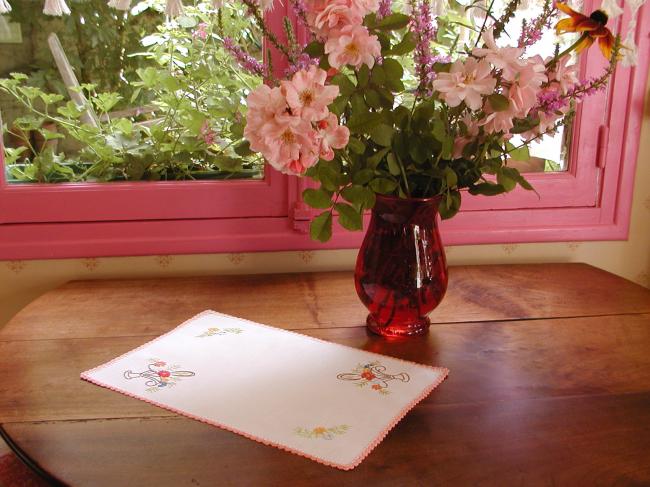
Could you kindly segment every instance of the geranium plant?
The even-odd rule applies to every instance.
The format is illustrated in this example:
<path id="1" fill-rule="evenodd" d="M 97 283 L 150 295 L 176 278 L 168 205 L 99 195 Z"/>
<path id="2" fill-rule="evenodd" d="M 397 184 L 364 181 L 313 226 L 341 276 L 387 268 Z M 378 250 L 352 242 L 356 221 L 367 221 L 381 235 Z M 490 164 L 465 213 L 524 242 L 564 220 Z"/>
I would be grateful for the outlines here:
<path id="1" fill-rule="evenodd" d="M 14 72 L 9 79 L 0 79 L 0 90 L 11 95 L 22 104 L 26 113 L 4 129 L 20 142 L 19 147 L 5 147 L 5 157 L 9 178 L 15 181 L 38 182 L 148 180 L 178 180 L 213 178 L 258 178 L 262 175 L 263 161 L 260 155 L 252 153 L 243 138 L 245 107 L 242 102 L 262 81 L 253 67 L 263 56 L 260 34 L 243 15 L 244 6 L 237 4 L 216 8 L 208 1 L 183 8 L 183 13 L 159 25 L 155 33 L 146 35 L 140 41 L 142 47 L 138 55 L 150 65 L 136 70 L 127 91 L 101 91 L 94 83 L 82 83 L 78 89 L 88 101 L 80 106 L 62 96 L 28 84 L 28 76 Z M 45 140 L 72 138 L 78 150 L 61 151 L 53 144 L 34 144 L 28 135 L 35 131 Z M 145 116 L 134 113 L 113 112 L 120 104 L 135 107 L 146 104 Z M 231 56 L 232 51 L 249 53 L 242 59 L 247 69 L 241 69 Z M 86 113 L 93 113 L 94 123 L 87 123 Z M 136 9 L 148 8 L 146 2 L 134 5 Z M 156 3 L 157 8 L 164 13 L 165 3 Z"/>
<path id="2" fill-rule="evenodd" d="M 608 14 L 599 10 L 586 17 L 562 3 L 544 2 L 538 17 L 523 22 L 519 34 L 501 43 L 521 0 L 509 0 L 500 8 L 478 0 L 460 8 L 480 19 L 475 28 L 462 16 L 434 15 L 429 0 L 415 0 L 393 6 L 389 0 L 292 0 L 298 22 L 308 37 L 299 43 L 288 20 L 285 24 L 287 42 L 283 43 L 263 24 L 263 5 L 251 0 L 243 0 L 271 43 L 286 56 L 290 66 L 283 79 L 275 79 L 269 69 L 264 70 L 266 82 L 247 97 L 248 112 L 245 133 L 251 149 L 260 153 L 272 166 L 283 173 L 311 177 L 320 187 L 307 189 L 302 196 L 308 205 L 324 210 L 311 224 L 311 237 L 325 242 L 331 235 L 333 215 L 337 214 L 340 225 L 349 230 L 361 229 L 363 211 L 374 206 L 376 193 L 407 198 L 440 197 L 439 209 L 443 218 L 453 217 L 460 209 L 463 189 L 471 194 L 494 195 L 513 190 L 517 186 L 533 189 L 518 170 L 508 165 L 510 159 L 527 160 L 529 144 L 555 131 L 572 117 L 574 104 L 595 91 L 603 89 L 626 48 L 608 28 Z M 579 80 L 575 56 L 595 42 L 610 63 L 598 79 Z M 555 52 L 547 57 L 526 54 L 541 37 L 544 30 L 554 26 L 558 34 L 577 33 L 577 38 L 556 45 Z M 453 23 L 469 26 L 469 35 L 456 34 Z"/>

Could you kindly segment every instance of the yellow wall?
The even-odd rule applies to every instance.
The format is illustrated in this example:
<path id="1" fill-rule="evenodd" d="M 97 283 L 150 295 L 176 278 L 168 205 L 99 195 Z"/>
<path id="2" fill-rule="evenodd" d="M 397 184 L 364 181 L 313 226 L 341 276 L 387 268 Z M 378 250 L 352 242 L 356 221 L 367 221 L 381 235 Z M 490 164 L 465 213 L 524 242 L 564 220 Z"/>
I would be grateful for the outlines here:
<path id="1" fill-rule="evenodd" d="M 72 279 L 91 279 L 145 277 L 162 277 L 238 273 L 266 273 L 353 269 L 356 250 L 331 251 L 171 256 L 0 262 L 0 326 L 25 305 L 42 293 Z M 447 248 L 449 264 L 527 263 L 548 262 L 585 262 L 622 276 L 650 288 L 650 96 L 647 99 L 635 185 L 630 233 L 628 241 L 460 246 Z"/>

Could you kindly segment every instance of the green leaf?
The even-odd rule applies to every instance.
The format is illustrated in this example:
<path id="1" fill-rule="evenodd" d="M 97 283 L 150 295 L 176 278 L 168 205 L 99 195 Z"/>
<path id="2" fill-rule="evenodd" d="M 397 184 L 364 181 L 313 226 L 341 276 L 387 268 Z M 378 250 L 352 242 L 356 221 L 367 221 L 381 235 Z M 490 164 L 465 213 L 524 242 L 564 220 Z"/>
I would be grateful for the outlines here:
<path id="1" fill-rule="evenodd" d="M 331 83 L 339 87 L 339 93 L 342 95 L 348 96 L 352 94 L 356 90 L 356 86 L 354 84 L 346 75 L 339 73 L 332 78 Z"/>
<path id="2" fill-rule="evenodd" d="M 117 93 L 110 92 L 108 93 L 101 93 L 96 97 L 92 99 L 93 102 L 97 109 L 103 112 L 108 112 L 123 98 Z"/>
<path id="3" fill-rule="evenodd" d="M 530 159 L 530 155 L 528 146 L 524 145 L 515 148 L 509 152 L 509 157 L 514 160 L 521 161 L 527 161 Z"/>
<path id="4" fill-rule="evenodd" d="M 370 181 L 370 186 L 373 191 L 380 194 L 388 194 L 392 193 L 396 189 L 398 185 L 395 181 L 385 178 L 377 178 Z"/>
<path id="5" fill-rule="evenodd" d="M 246 139 L 235 146 L 234 151 L 235 149 L 235 153 L 242 157 L 250 156 L 251 155 L 255 153 L 250 149 L 250 144 Z"/>
<path id="6" fill-rule="evenodd" d="M 389 54 L 391 55 L 400 56 L 405 55 L 409 53 L 415 49 L 416 45 L 415 36 L 410 30 L 404 36 L 401 41 L 390 49 Z"/>
<path id="7" fill-rule="evenodd" d="M 394 128 L 385 124 L 380 124 L 370 130 L 370 136 L 372 141 L 381 146 L 386 147 L 390 147 L 392 141 L 392 137 L 395 131 Z"/>
<path id="8" fill-rule="evenodd" d="M 370 71 L 367 65 L 363 64 L 361 67 L 357 72 L 357 76 L 358 86 L 362 88 L 366 86 L 367 86 L 370 76 Z"/>
<path id="9" fill-rule="evenodd" d="M 33 100 L 38 97 L 43 93 L 40 89 L 28 86 L 22 86 L 17 88 L 18 92 L 19 92 L 23 95 L 30 100 Z"/>
<path id="10" fill-rule="evenodd" d="M 382 99 L 378 91 L 372 89 L 368 89 L 365 93 L 364 97 L 367 105 L 372 108 L 377 109 L 382 108 Z"/>
<path id="11" fill-rule="evenodd" d="M 374 171 L 371 169 L 363 169 L 353 174 L 352 178 L 352 182 L 356 185 L 364 185 L 374 178 Z"/>
<path id="12" fill-rule="evenodd" d="M 389 16 L 384 18 L 373 26 L 371 26 L 375 29 L 382 30 L 398 30 L 403 28 L 407 26 L 410 21 L 410 16 L 399 13 L 394 13 Z"/>
<path id="13" fill-rule="evenodd" d="M 64 98 L 63 96 L 58 94 L 53 94 L 41 93 L 40 96 L 44 103 L 48 104 L 52 104 L 57 103 L 65 99 Z"/>
<path id="14" fill-rule="evenodd" d="M 78 107 L 74 102 L 68 101 L 65 106 L 57 108 L 57 112 L 60 114 L 70 119 L 78 119 L 84 111 L 83 108 Z"/>
<path id="15" fill-rule="evenodd" d="M 513 127 L 509 132 L 513 134 L 518 134 L 526 132 L 539 125 L 541 119 L 537 118 L 529 117 L 522 119 L 513 119 Z"/>
<path id="16" fill-rule="evenodd" d="M 66 137 L 62 134 L 57 132 L 52 131 L 42 128 L 37 131 L 43 136 L 43 137 L 46 141 L 50 140 L 59 139 L 63 139 Z"/>
<path id="17" fill-rule="evenodd" d="M 372 70 L 370 79 L 372 83 L 378 86 L 383 86 L 386 81 L 386 74 L 384 70 L 382 65 L 376 64 L 375 65 Z"/>
<path id="18" fill-rule="evenodd" d="M 409 109 L 401 105 L 393 109 L 393 116 L 395 125 L 403 129 L 405 128 L 410 116 L 410 113 Z"/>
<path id="19" fill-rule="evenodd" d="M 220 170 L 228 172 L 236 172 L 242 170 L 242 164 L 243 160 L 239 158 L 236 158 L 223 155 L 219 155 L 214 158 L 216 164 Z"/>
<path id="20" fill-rule="evenodd" d="M 304 52 L 308 54 L 311 58 L 318 58 L 324 55 L 324 44 L 317 41 L 313 41 L 305 47 Z"/>
<path id="21" fill-rule="evenodd" d="M 421 132 L 425 131 L 429 125 L 432 119 L 435 109 L 433 103 L 429 102 L 423 102 L 415 109 L 412 120 L 412 125 L 415 130 Z"/>
<path id="22" fill-rule="evenodd" d="M 397 160 L 397 159 L 393 153 L 389 153 L 387 157 L 388 168 L 391 175 L 396 176 L 400 176 L 401 172 L 400 166 Z"/>
<path id="23" fill-rule="evenodd" d="M 510 104 L 509 100 L 503 95 L 495 93 L 488 96 L 488 100 L 490 104 L 494 111 L 499 112 L 507 110 L 509 108 Z"/>
<path id="24" fill-rule="evenodd" d="M 350 119 L 348 123 L 348 127 L 351 132 L 356 133 L 367 133 L 374 127 L 381 123 L 383 119 L 382 113 L 372 112 L 366 112 L 358 115 L 353 115 Z"/>
<path id="25" fill-rule="evenodd" d="M 354 206 L 356 210 L 360 211 L 363 209 L 369 209 L 373 207 L 375 203 L 376 197 L 375 193 L 368 187 L 356 185 L 346 187 L 341 193 L 341 195 Z"/>
<path id="26" fill-rule="evenodd" d="M 367 161 L 368 165 L 374 168 L 378 167 L 377 166 L 390 150 L 390 148 L 385 148 L 377 152 L 367 159 Z"/>
<path id="27" fill-rule="evenodd" d="M 454 142 L 454 138 L 451 136 L 447 136 L 442 143 L 441 153 L 441 157 L 448 160 L 452 159 Z"/>
<path id="28" fill-rule="evenodd" d="M 383 87 L 377 87 L 376 90 L 380 97 L 381 103 L 383 107 L 390 109 L 394 107 L 395 98 L 391 91 Z M 395 115 L 395 112 L 392 113 Z"/>
<path id="29" fill-rule="evenodd" d="M 355 137 L 350 137 L 347 147 L 351 150 L 350 151 L 356 154 L 360 155 L 364 153 L 366 148 L 365 144 L 362 141 Z"/>
<path id="30" fill-rule="evenodd" d="M 27 147 L 21 146 L 22 147 L 13 148 L 9 147 L 5 147 L 5 164 L 10 165 L 14 164 L 20 159 L 20 155 L 27 150 Z"/>
<path id="31" fill-rule="evenodd" d="M 404 73 L 401 63 L 394 59 L 390 58 L 385 58 L 382 66 L 387 79 L 400 81 Z"/>
<path id="32" fill-rule="evenodd" d="M 339 212 L 338 219 L 339 224 L 344 228 L 352 231 L 361 230 L 363 226 L 362 223 L 362 218 L 360 212 L 350 205 L 345 203 L 337 203 L 334 208 Z"/>
<path id="33" fill-rule="evenodd" d="M 434 72 L 439 73 L 445 72 L 449 72 L 451 68 L 452 63 L 445 63 L 438 62 L 434 63 L 433 68 Z"/>
<path id="34" fill-rule="evenodd" d="M 329 107 L 330 111 L 340 116 L 344 111 L 347 105 L 349 100 L 349 96 L 343 95 L 339 95 L 335 100 Z"/>
<path id="35" fill-rule="evenodd" d="M 443 220 L 451 218 L 457 214 L 460 209 L 461 205 L 461 196 L 460 192 L 456 191 L 451 191 L 444 195 L 439 204 L 439 212 Z"/>
<path id="36" fill-rule="evenodd" d="M 448 138 L 446 125 L 441 119 L 435 119 L 433 122 L 433 128 L 432 133 L 436 140 L 442 143 Z"/>
<path id="37" fill-rule="evenodd" d="M 117 120 L 113 122 L 113 126 L 120 132 L 126 135 L 131 135 L 133 131 L 133 123 L 128 119 L 123 118 Z"/>
<path id="38" fill-rule="evenodd" d="M 144 69 L 141 68 L 136 71 L 137 74 L 140 78 L 145 88 L 151 89 L 156 87 L 157 84 L 160 77 L 160 72 L 152 67 L 148 67 Z"/>
<path id="39" fill-rule="evenodd" d="M 332 234 L 332 215 L 330 211 L 326 211 L 314 218 L 310 225 L 310 236 L 313 240 L 317 240 L 321 242 L 327 242 L 331 238 Z"/>
<path id="40" fill-rule="evenodd" d="M 326 190 L 322 188 L 316 189 L 309 188 L 303 191 L 302 197 L 304 202 L 313 208 L 317 208 L 322 209 L 330 208 L 332 204 L 331 200 L 332 192 Z"/>
<path id="41" fill-rule="evenodd" d="M 535 191 L 531 184 L 524 178 L 516 168 L 512 168 L 506 166 L 501 169 L 504 174 L 509 178 L 515 181 L 522 187 L 527 190 Z"/>
<path id="42" fill-rule="evenodd" d="M 181 27 L 186 28 L 191 28 L 195 27 L 198 23 L 198 21 L 196 18 L 187 16 L 180 16 L 175 19 L 175 20 Z"/>
<path id="43" fill-rule="evenodd" d="M 516 180 L 510 177 L 506 171 L 501 170 L 497 172 L 497 183 L 504 187 L 506 192 L 512 191 L 516 186 Z"/>
<path id="44" fill-rule="evenodd" d="M 446 167 L 444 170 L 445 180 L 448 188 L 452 188 L 456 186 L 458 182 L 458 178 L 456 172 L 452 169 L 450 167 Z"/>
<path id="45" fill-rule="evenodd" d="M 420 164 L 424 163 L 431 155 L 431 149 L 427 147 L 423 144 L 416 142 L 408 146 L 408 155 L 416 162 Z"/>
<path id="46" fill-rule="evenodd" d="M 479 195 L 492 196 L 504 193 L 505 192 L 505 188 L 499 184 L 489 183 L 480 183 L 469 188 L 469 193 L 473 195 Z"/>
<path id="47" fill-rule="evenodd" d="M 341 179 L 340 174 L 329 164 L 324 164 L 320 163 L 319 166 L 319 180 L 324 188 L 329 191 L 336 191 L 340 187 Z"/>

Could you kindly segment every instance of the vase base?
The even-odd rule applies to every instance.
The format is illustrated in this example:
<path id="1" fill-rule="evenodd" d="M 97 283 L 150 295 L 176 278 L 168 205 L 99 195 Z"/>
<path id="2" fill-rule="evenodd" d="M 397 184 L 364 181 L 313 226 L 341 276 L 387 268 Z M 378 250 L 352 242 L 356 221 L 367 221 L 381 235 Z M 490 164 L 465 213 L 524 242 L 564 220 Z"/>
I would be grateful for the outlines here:
<path id="1" fill-rule="evenodd" d="M 408 324 L 381 325 L 370 315 L 368 315 L 366 322 L 368 330 L 375 334 L 388 337 L 410 337 L 423 335 L 428 333 L 431 323 L 429 317 L 424 317 L 419 319 L 414 322 Z"/>

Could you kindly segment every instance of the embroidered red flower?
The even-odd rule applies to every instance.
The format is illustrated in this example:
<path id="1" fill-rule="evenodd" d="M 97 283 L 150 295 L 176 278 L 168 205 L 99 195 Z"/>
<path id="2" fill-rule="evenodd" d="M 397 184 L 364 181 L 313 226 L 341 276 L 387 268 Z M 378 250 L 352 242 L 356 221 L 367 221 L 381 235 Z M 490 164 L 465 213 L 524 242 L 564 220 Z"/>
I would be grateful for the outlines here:
<path id="1" fill-rule="evenodd" d="M 170 372 L 165 370 L 161 370 L 163 371 L 159 371 L 158 374 L 159 376 L 165 378 L 170 377 Z"/>
<path id="2" fill-rule="evenodd" d="M 378 384 L 374 384 L 373 386 L 372 384 L 372 389 L 375 390 L 381 390 L 383 387 L 382 386 Z"/>
<path id="3" fill-rule="evenodd" d="M 369 381 L 377 377 L 371 372 L 367 369 L 363 372 L 361 373 L 361 377 Z"/>

